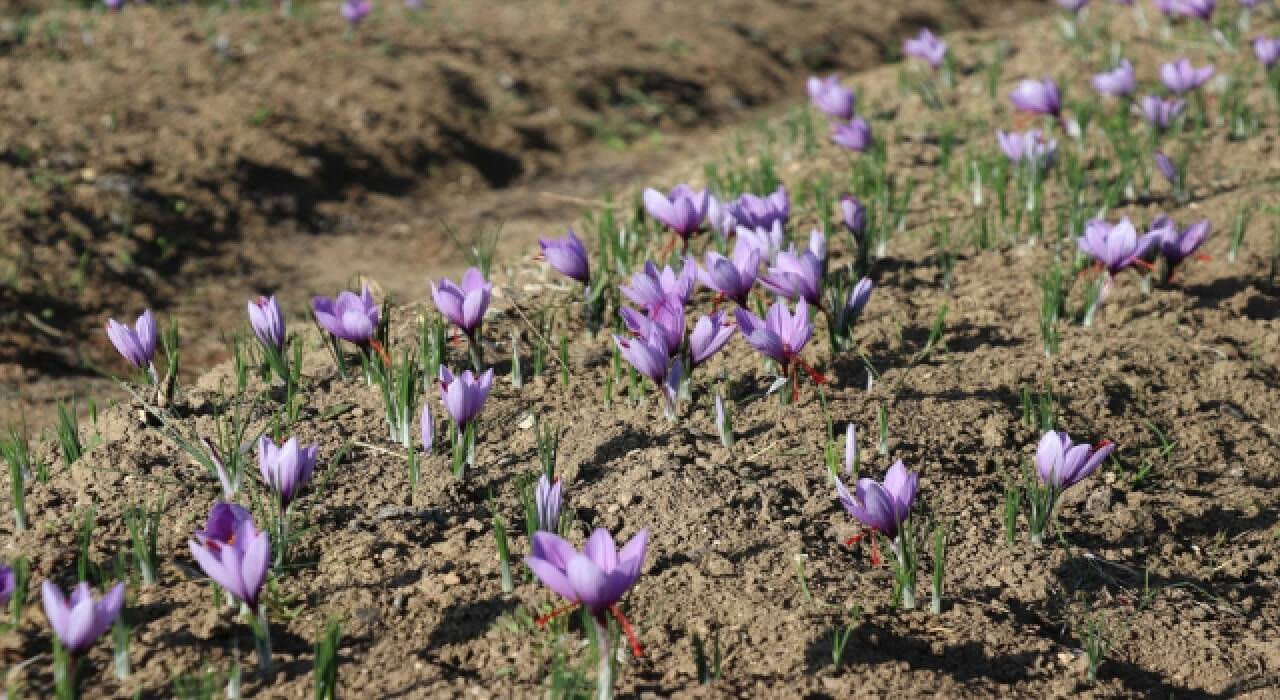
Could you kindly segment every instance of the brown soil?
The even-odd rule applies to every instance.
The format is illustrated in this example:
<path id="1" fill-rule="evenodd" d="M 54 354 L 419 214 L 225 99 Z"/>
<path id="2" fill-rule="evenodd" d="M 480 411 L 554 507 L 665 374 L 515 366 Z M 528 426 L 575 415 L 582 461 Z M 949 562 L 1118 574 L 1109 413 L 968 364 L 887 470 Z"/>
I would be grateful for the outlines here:
<path id="1" fill-rule="evenodd" d="M 1004 242 L 991 251 L 960 244 L 952 285 L 945 289 L 931 232 L 951 219 L 957 242 L 974 219 L 963 178 L 933 180 L 941 124 L 963 123 L 961 148 L 991 151 L 991 128 L 1013 122 L 1004 105 L 987 102 L 981 61 L 992 54 L 997 35 L 952 36 L 965 75 L 946 114 L 897 93 L 894 70 L 876 70 L 855 80 L 888 142 L 894 173 L 918 182 L 907 224 L 874 271 L 877 290 L 856 338 L 881 379 L 868 391 L 862 359 L 830 355 L 821 331 L 805 356 L 826 369 L 831 416 L 861 429 L 865 471 L 879 477 L 894 457 L 921 471 L 924 511 L 954 523 L 943 614 L 898 611 L 888 604 L 891 575 L 841 542 L 858 531 L 836 502 L 822 463 L 823 418 L 812 388 L 789 410 L 762 395 L 770 380 L 740 338 L 701 375 L 730 377 L 739 439 L 732 451 L 719 446 L 704 401 L 686 406 L 679 426 L 665 424 L 653 399 L 604 407 L 600 390 L 608 369 L 608 340 L 562 324 L 556 332 L 572 336 L 571 383 L 561 389 L 553 371 L 517 390 L 500 380 L 483 418 L 478 470 L 462 483 L 449 475 L 443 455 L 426 459 L 423 485 L 410 495 L 401 451 L 388 444 L 376 390 L 336 379 L 330 362 L 308 338 L 306 410 L 292 433 L 320 443 L 325 466 L 307 500 L 312 528 L 302 538 L 299 566 L 280 577 L 280 600 L 299 612 L 273 617 L 279 665 L 270 679 L 247 674 L 246 696 L 297 697 L 310 693 L 311 646 L 328 616 L 344 619 L 341 685 L 360 697 L 538 696 L 544 692 L 551 640 L 521 620 L 552 598 L 538 583 L 521 579 L 513 595 L 501 594 L 487 497 L 510 522 L 520 522 L 514 480 L 537 469 L 530 413 L 565 427 L 560 459 L 578 534 L 599 525 L 624 538 L 647 526 L 653 537 L 645 574 L 624 601 L 646 653 L 621 665 L 620 691 L 630 696 L 837 697 L 1278 697 L 1280 689 L 1276 484 L 1280 476 L 1280 291 L 1273 276 L 1277 112 L 1253 74 L 1246 91 L 1264 135 L 1237 140 L 1218 125 L 1205 132 L 1192 162 L 1193 202 L 1175 210 L 1163 193 L 1126 199 L 1115 212 L 1145 222 L 1161 211 L 1214 221 L 1207 261 L 1190 262 L 1176 284 L 1145 294 L 1126 276 L 1090 330 L 1063 323 L 1062 354 L 1046 359 L 1039 343 L 1037 274 L 1056 247 L 1052 240 Z M 246 627 L 209 604 L 209 589 L 185 551 L 185 541 L 217 495 L 215 483 L 153 428 L 142 429 L 124 405 L 105 410 L 90 432 L 96 445 L 79 463 L 30 490 L 33 531 L 3 534 L 33 562 L 33 577 L 69 581 L 74 571 L 76 514 L 91 505 L 98 509 L 94 559 L 105 561 L 126 545 L 120 511 L 130 502 L 168 493 L 161 584 L 130 589 L 135 675 L 123 685 L 111 679 L 105 642 L 92 654 L 89 689 L 102 696 L 166 697 L 171 675 L 252 647 Z M 1020 393 L 1047 385 L 1059 398 L 1058 424 L 1078 438 L 1117 442 L 1119 459 L 1064 497 L 1060 540 L 1042 548 L 1004 544 L 1000 492 L 1033 452 L 1038 433 L 1021 420 Z M 487 327 L 500 374 L 509 369 L 506 337 L 530 309 L 563 303 L 568 291 L 544 270 L 521 264 L 497 275 L 501 291 Z M 1022 75 L 1069 74 L 1075 95 L 1096 65 L 1064 50 L 1047 22 L 1000 34 L 1018 48 L 1007 63 L 1001 95 Z M 793 193 L 820 177 L 843 178 L 847 161 L 823 148 L 814 156 L 749 129 L 747 153 L 770 149 Z M 47 626 L 33 599 L 21 630 L 3 636 L 3 662 L 10 665 L 48 651 Z M 191 430 L 211 431 L 212 404 L 230 372 L 222 365 L 186 393 L 179 409 Z M 1079 625 L 1087 610 L 1107 620 L 1111 647 L 1096 683 L 1085 682 Z M 1119 20 L 1113 27 L 1145 81 L 1185 40 L 1131 38 Z M 722 679 L 699 686 L 693 661 L 693 636 L 718 636 L 727 656 Z M 1257 208 L 1237 262 L 1225 261 L 1231 223 L 1246 204 Z M 912 365 L 941 304 L 949 304 L 944 347 Z M 49 694 L 49 667 L 43 659 L 15 673 L 35 698 Z M 876 455 L 872 434 L 882 405 L 889 414 L 889 458 Z M 705 159 L 666 167 L 654 181 L 696 178 Z M 853 627 L 842 665 L 831 666 L 832 632 Z M 1214 52 L 1220 72 L 1245 68 L 1251 56 Z M 826 218 L 798 203 L 793 233 Z M 572 663 L 585 656 L 576 627 L 565 645 Z M 396 327 L 407 335 L 419 308 L 400 311 Z M 703 150 L 719 154 L 734 137 L 707 138 Z M 845 239 L 832 242 L 836 266 L 848 259 Z M 1153 466 L 1151 479 L 1133 480 L 1144 459 Z M 274 402 L 266 400 L 254 425 L 264 427 Z M 1153 427 L 1176 443 L 1165 455 Z M 54 445 L 46 440 L 38 451 L 53 464 Z M 927 601 L 927 571 L 922 570 L 919 599 Z M 528 551 L 524 536 L 514 536 L 513 551 Z"/>
<path id="2" fill-rule="evenodd" d="M 0 214 L 0 247 L 6 258 L 0 320 L 0 373 L 8 407 L 0 418 L 14 420 L 17 406 L 32 405 L 39 426 L 53 397 L 111 390 L 108 383 L 90 381 L 114 356 L 100 329 L 107 318 L 160 307 L 191 328 L 235 328 L 245 298 L 277 290 L 294 310 L 316 292 L 332 293 L 358 271 L 373 272 L 401 299 L 423 295 L 426 275 L 451 270 L 459 259 L 442 226 L 451 225 L 465 238 L 506 221 L 504 254 L 518 255 L 536 234 L 561 228 L 581 210 L 572 200 L 548 198 L 543 191 L 594 198 L 623 187 L 678 153 L 679 135 L 741 118 L 750 111 L 802 93 L 801 79 L 810 72 L 867 68 L 896 53 L 901 37 L 922 26 L 958 28 L 1009 22 L 1042 3 L 958 3 L 924 0 L 899 3 L 675 2 L 567 3 L 556 0 L 498 4 L 445 0 L 416 15 L 389 1 L 347 42 L 334 3 L 296 2 L 293 20 L 263 9 L 218 14 L 205 7 L 131 8 L 119 14 L 57 10 L 23 15 L 29 4 L 9 4 L 10 19 L 0 30 L 6 88 L 0 102 L 0 185 L 8 194 Z M 183 357 L 190 376 L 227 356 L 218 334 L 189 334 Z"/>

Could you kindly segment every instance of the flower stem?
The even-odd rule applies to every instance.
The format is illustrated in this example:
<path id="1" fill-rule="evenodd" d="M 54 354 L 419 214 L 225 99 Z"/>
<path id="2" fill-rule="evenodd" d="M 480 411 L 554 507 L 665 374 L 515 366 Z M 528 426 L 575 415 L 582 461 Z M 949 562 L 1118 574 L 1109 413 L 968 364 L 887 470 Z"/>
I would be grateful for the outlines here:
<path id="1" fill-rule="evenodd" d="M 597 640 L 598 660 L 597 683 L 597 700 L 612 700 L 613 694 L 613 680 L 612 655 L 608 625 L 603 616 L 593 617 Z"/>
<path id="2" fill-rule="evenodd" d="M 479 334 L 478 330 L 467 336 L 470 343 L 468 343 L 470 359 L 473 366 L 473 370 L 477 373 L 483 372 L 484 365 L 483 358 L 483 350 L 480 343 Z"/>
<path id="3" fill-rule="evenodd" d="M 259 659 L 259 669 L 264 673 L 270 670 L 272 663 L 272 649 L 266 603 L 259 602 L 258 606 L 256 622 L 253 626 L 254 635 Z"/>

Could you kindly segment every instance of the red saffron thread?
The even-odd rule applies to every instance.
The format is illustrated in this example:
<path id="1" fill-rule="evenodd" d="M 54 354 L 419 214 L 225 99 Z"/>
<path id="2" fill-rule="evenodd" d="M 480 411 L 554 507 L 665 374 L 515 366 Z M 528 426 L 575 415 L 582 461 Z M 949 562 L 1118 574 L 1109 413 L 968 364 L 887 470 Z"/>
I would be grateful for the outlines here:
<path id="1" fill-rule="evenodd" d="M 630 623 L 620 609 L 616 603 L 609 608 L 620 625 L 631 646 L 634 658 L 643 658 L 643 650 Z"/>

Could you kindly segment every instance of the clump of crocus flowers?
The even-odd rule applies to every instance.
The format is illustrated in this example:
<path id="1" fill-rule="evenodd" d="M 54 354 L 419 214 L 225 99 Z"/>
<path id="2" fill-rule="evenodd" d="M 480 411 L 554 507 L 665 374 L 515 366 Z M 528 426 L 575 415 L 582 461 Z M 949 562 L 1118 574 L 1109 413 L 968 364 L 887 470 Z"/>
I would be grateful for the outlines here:
<path id="1" fill-rule="evenodd" d="M 1096 447 L 1086 443 L 1080 444 L 1074 443 L 1066 432 L 1048 431 L 1041 438 L 1035 456 L 1035 479 L 1029 481 L 1027 491 L 1028 519 L 1031 541 L 1035 544 L 1042 544 L 1061 494 L 1093 473 L 1115 449 L 1115 444 L 1105 440 Z"/>
<path id="2" fill-rule="evenodd" d="M 910 520 L 911 511 L 917 492 L 918 474 L 907 469 L 901 460 L 897 460 L 888 471 L 882 483 L 866 477 L 858 479 L 854 492 L 850 492 L 840 479 L 833 474 L 839 501 L 849 514 L 872 531 L 872 537 L 882 536 L 888 540 L 893 557 L 893 566 L 897 583 L 895 597 L 904 609 L 914 609 L 917 555 Z M 847 462 L 851 464 L 856 460 L 856 434 L 850 430 L 846 450 Z"/>
<path id="3" fill-rule="evenodd" d="M 81 582 L 74 587 L 68 599 L 54 582 L 46 581 L 42 584 L 42 604 L 55 637 L 54 656 L 55 683 L 59 697 L 77 697 L 77 671 L 92 645 L 114 622 L 119 615 L 124 602 L 125 587 L 123 582 L 117 583 L 99 599 L 95 599 L 88 582 Z"/>
<path id="4" fill-rule="evenodd" d="M 258 646 L 259 664 L 262 669 L 269 669 L 272 662 L 271 645 L 266 603 L 261 596 L 270 566 L 271 556 L 271 543 L 267 533 L 259 530 L 246 510 L 230 504 L 215 504 L 205 530 L 197 531 L 189 543 L 190 552 L 206 575 L 237 601 L 241 603 L 250 614 L 250 623 Z"/>

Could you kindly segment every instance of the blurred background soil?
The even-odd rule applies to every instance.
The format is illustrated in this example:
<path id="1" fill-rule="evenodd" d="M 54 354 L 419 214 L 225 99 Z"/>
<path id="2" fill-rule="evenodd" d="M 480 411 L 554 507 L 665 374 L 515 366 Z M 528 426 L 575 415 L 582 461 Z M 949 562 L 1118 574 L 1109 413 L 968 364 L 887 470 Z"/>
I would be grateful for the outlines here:
<path id="1" fill-rule="evenodd" d="M 0 422 L 29 411 L 38 426 L 52 398 L 111 389 L 101 375 L 119 366 L 101 328 L 108 317 L 131 318 L 151 306 L 184 327 L 183 369 L 192 377 L 226 356 L 221 335 L 195 330 L 239 328 L 247 298 L 276 292 L 298 322 L 312 293 L 332 293 L 365 271 L 402 301 L 424 297 L 427 278 L 454 270 L 463 258 L 448 229 L 462 242 L 501 229 L 500 258 L 525 256 L 535 236 L 560 233 L 589 204 L 699 152 L 709 131 L 802 96 L 807 74 L 854 71 L 897 58 L 902 38 L 924 27 L 948 30 L 1007 24 L 1039 14 L 1049 3 L 936 0 L 830 2 L 713 0 L 707 2 L 536 0 L 503 3 L 438 0 L 419 13 L 387 1 L 356 31 L 348 34 L 333 2 L 295 2 L 287 19 L 265 3 L 232 11 L 204 5 L 134 6 L 116 14 L 73 4 L 10 2 L 0 5 L 0 192 Z"/>

